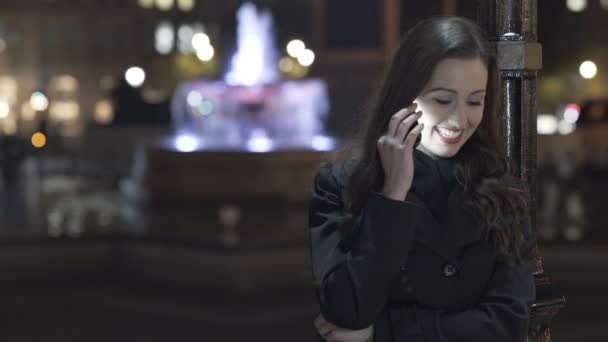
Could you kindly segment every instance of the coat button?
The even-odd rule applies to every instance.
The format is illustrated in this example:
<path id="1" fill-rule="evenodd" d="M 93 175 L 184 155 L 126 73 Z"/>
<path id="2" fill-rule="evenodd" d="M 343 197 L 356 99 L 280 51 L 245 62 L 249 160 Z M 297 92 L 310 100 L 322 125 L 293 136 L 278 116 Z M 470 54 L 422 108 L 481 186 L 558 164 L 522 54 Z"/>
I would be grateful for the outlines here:
<path id="1" fill-rule="evenodd" d="M 443 269 L 443 273 L 445 277 L 450 277 L 454 276 L 457 272 L 457 268 L 453 265 L 449 263 L 445 265 Z"/>
<path id="2" fill-rule="evenodd" d="M 400 278 L 400 282 L 405 285 L 406 284 L 409 282 L 409 278 L 407 274 L 406 273 L 406 269 L 405 267 L 401 267 L 400 269 L 401 273 Z"/>

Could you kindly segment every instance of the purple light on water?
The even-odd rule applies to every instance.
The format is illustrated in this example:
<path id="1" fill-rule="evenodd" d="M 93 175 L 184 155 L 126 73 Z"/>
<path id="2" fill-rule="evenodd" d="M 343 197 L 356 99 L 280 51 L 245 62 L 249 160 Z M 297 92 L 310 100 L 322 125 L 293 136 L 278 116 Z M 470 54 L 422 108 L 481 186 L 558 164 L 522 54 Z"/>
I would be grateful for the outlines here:
<path id="1" fill-rule="evenodd" d="M 273 146 L 273 141 L 270 139 L 268 137 L 264 131 L 260 129 L 253 131 L 251 136 L 247 142 L 247 149 L 252 152 L 268 152 L 272 150 Z"/>
<path id="2" fill-rule="evenodd" d="M 313 138 L 312 142 L 312 146 L 314 150 L 321 151 L 328 151 L 332 150 L 335 146 L 335 141 L 331 138 L 326 136 L 318 135 Z"/>
<path id="3" fill-rule="evenodd" d="M 174 142 L 174 146 L 178 151 L 183 152 L 191 152 L 197 149 L 200 145 L 200 144 L 199 140 L 195 137 L 191 135 L 182 134 L 175 137 Z"/>
<path id="4" fill-rule="evenodd" d="M 259 12 L 253 4 L 248 2 L 242 5 L 237 13 L 237 19 L 238 23 L 237 32 L 237 50 L 231 61 L 231 68 L 226 75 L 225 82 L 231 85 L 242 85 L 249 86 L 272 83 L 278 80 L 277 61 L 277 54 L 274 42 L 273 27 L 273 22 L 271 14 L 267 11 Z"/>

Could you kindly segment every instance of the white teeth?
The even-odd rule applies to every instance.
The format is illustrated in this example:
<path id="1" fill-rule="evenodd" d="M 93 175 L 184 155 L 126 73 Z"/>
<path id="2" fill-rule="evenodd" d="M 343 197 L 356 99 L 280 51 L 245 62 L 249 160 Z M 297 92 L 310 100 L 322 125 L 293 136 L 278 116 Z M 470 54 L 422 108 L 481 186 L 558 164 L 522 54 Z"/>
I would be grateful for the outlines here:
<path id="1" fill-rule="evenodd" d="M 455 138 L 460 136 L 463 132 L 464 131 L 453 131 L 441 128 L 438 127 L 437 130 L 441 136 L 448 138 Z"/>

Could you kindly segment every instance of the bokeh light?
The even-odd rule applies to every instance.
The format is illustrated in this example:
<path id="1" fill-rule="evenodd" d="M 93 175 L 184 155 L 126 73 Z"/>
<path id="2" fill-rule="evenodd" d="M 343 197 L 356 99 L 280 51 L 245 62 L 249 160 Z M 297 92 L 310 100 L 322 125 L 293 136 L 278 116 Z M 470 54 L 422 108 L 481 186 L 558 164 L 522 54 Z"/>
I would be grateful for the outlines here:
<path id="1" fill-rule="evenodd" d="M 31 142 L 33 146 L 37 148 L 41 148 L 45 146 L 47 140 L 45 135 L 41 132 L 35 132 L 31 137 Z"/>
<path id="2" fill-rule="evenodd" d="M 142 68 L 138 67 L 130 67 L 125 73 L 125 79 L 130 86 L 135 87 L 141 87 L 143 84 L 145 80 L 146 76 L 145 72 Z"/>
<path id="3" fill-rule="evenodd" d="M 573 12 L 580 12 L 586 9 L 587 5 L 587 0 L 567 0 L 566 4 L 568 9 Z"/>
<path id="4" fill-rule="evenodd" d="M 143 8 L 151 8 L 154 6 L 155 2 L 155 0 L 138 0 L 138 5 Z"/>
<path id="5" fill-rule="evenodd" d="M 580 65 L 579 70 L 580 73 L 582 77 L 586 79 L 590 79 L 596 76 L 597 72 L 597 67 L 595 63 L 591 61 L 585 61 Z"/>
<path id="6" fill-rule="evenodd" d="M 49 105 L 49 102 L 47 96 L 41 92 L 37 91 L 32 94 L 30 98 L 30 103 L 33 109 L 37 111 L 43 111 L 47 109 Z"/>
<path id="7" fill-rule="evenodd" d="M 302 40 L 297 39 L 293 39 L 295 40 L 292 40 L 288 43 L 286 48 L 287 52 L 290 56 L 294 58 L 298 58 L 301 53 L 306 49 L 305 44 Z"/>
<path id="8" fill-rule="evenodd" d="M 179 9 L 186 12 L 190 11 L 194 8 L 196 3 L 195 0 L 177 0 L 177 4 Z"/>
<path id="9" fill-rule="evenodd" d="M 173 49 L 175 39 L 175 35 L 174 28 L 172 23 L 167 21 L 162 21 L 158 26 L 155 32 L 155 48 L 158 53 L 165 55 L 170 53 Z"/>
<path id="10" fill-rule="evenodd" d="M 113 121 L 114 117 L 114 110 L 111 100 L 104 99 L 97 102 L 94 109 L 93 119 L 99 124 L 105 125 L 109 124 Z"/>
<path id="11" fill-rule="evenodd" d="M 202 61 L 207 62 L 213 59 L 215 53 L 214 49 L 211 45 L 207 45 L 207 46 L 197 50 L 196 54 L 198 58 Z"/>
<path id="12" fill-rule="evenodd" d="M 306 49 L 300 53 L 297 58 L 298 62 L 302 65 L 306 67 L 308 67 L 312 65 L 315 59 L 315 55 L 313 51 L 309 49 Z"/>
<path id="13" fill-rule="evenodd" d="M 205 47 L 210 45 L 210 39 L 207 34 L 200 32 L 195 34 L 192 37 L 191 43 L 193 48 L 198 51 L 199 50 L 205 48 Z"/>
<path id="14" fill-rule="evenodd" d="M 174 0 L 156 0 L 156 7 L 161 10 L 166 11 L 167 11 L 173 8 L 174 4 Z"/>
<path id="15" fill-rule="evenodd" d="M 0 100 L 0 119 L 3 119 L 8 117 L 10 112 L 10 107 L 6 101 L 2 100 Z"/>

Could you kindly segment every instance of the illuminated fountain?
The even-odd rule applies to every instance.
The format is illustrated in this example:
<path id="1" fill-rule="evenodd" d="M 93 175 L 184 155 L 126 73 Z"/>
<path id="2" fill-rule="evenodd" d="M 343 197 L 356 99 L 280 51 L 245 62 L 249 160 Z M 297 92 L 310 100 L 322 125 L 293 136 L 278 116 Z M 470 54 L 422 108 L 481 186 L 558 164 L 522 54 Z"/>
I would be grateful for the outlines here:
<path id="1" fill-rule="evenodd" d="M 278 60 L 272 33 L 272 18 L 268 12 L 258 13 L 254 5 L 247 3 L 238 10 L 238 48 L 230 62 L 230 70 L 226 73 L 224 81 L 199 80 L 182 83 L 177 89 L 170 108 L 177 134 L 166 141 L 166 146 L 182 152 L 230 150 L 257 152 L 265 152 L 289 149 L 329 150 L 333 148 L 333 140 L 322 135 L 323 121 L 329 109 L 325 83 L 317 78 L 300 81 L 281 81 L 277 70 Z"/>
<path id="2" fill-rule="evenodd" d="M 328 111 L 326 86 L 322 80 L 281 81 L 277 69 L 277 54 L 272 41 L 272 19 L 268 13 L 259 14 L 253 5 L 246 4 L 238 12 L 238 50 L 230 62 L 230 67 L 223 81 L 199 80 L 184 82 L 177 89 L 170 107 L 176 133 L 156 143 L 148 144 L 136 154 L 133 176 L 124 193 L 133 195 L 135 205 L 141 209 L 136 228 L 150 236 L 170 240 L 200 241 L 202 246 L 213 246 L 205 251 L 204 266 L 196 270 L 198 274 L 226 288 L 255 288 L 307 283 L 309 266 L 307 247 L 307 209 L 313 173 L 334 146 L 334 140 L 323 135 L 323 121 Z"/>

